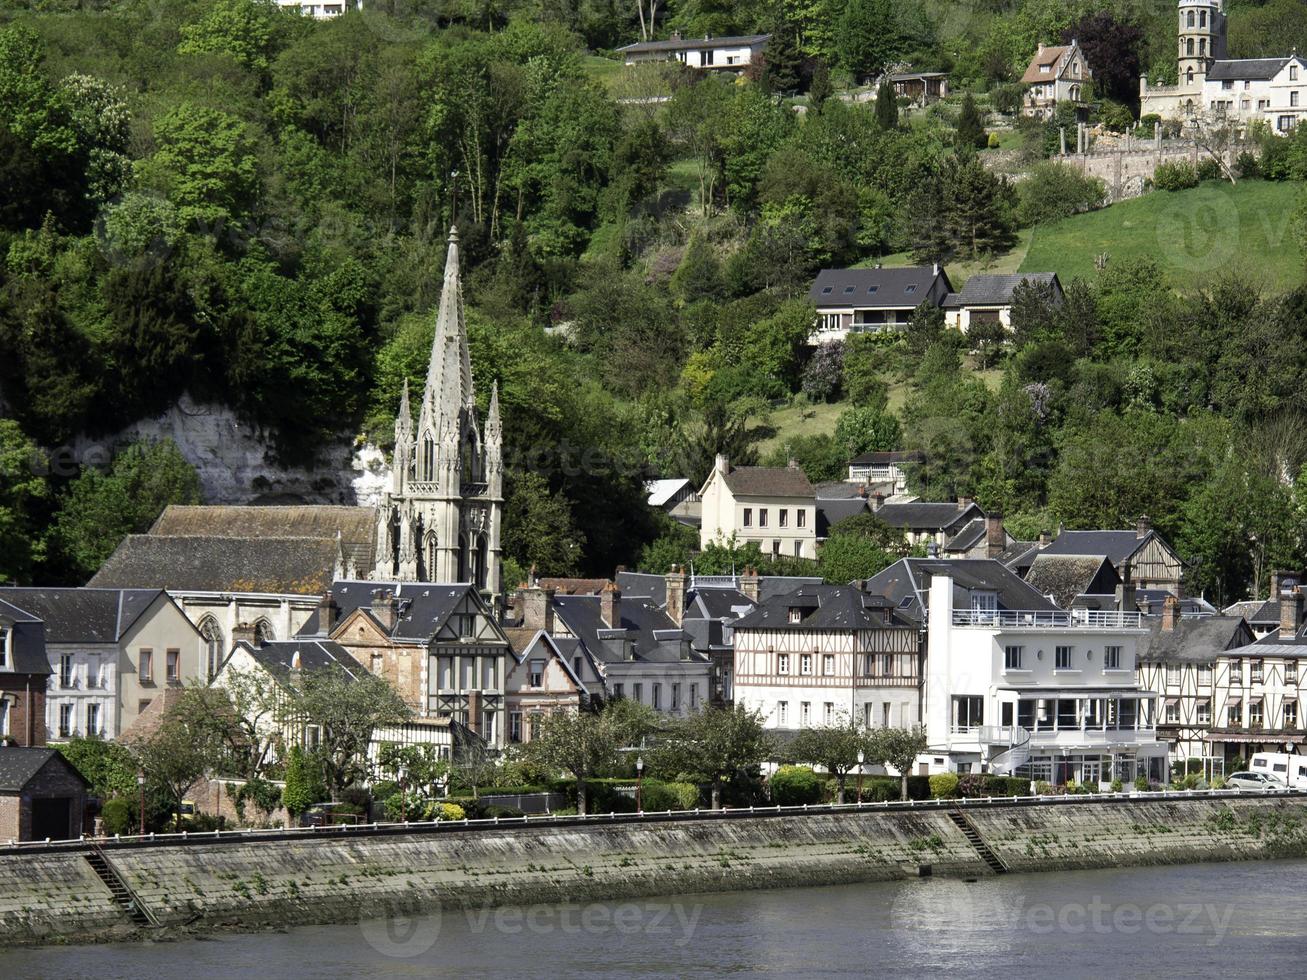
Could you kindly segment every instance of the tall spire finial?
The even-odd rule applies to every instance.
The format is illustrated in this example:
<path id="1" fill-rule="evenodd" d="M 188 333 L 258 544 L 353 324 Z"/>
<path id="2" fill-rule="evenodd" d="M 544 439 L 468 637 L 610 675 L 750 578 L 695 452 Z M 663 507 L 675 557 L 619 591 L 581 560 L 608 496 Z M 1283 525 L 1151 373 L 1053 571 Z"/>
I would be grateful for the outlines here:
<path id="1" fill-rule="evenodd" d="M 456 224 L 451 224 L 448 239 L 448 244 L 457 244 L 459 238 Z"/>

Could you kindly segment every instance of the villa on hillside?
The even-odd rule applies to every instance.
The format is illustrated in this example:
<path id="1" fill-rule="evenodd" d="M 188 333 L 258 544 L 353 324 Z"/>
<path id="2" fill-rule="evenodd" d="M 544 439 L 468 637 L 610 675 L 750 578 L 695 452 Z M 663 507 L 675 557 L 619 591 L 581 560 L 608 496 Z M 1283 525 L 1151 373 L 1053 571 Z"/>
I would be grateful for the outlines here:
<path id="1" fill-rule="evenodd" d="M 707 36 L 700 39 L 683 38 L 679 31 L 673 33 L 670 39 L 635 42 L 617 49 L 624 59 L 624 65 L 629 66 L 651 62 L 677 61 L 689 67 L 711 70 L 739 71 L 760 60 L 771 34 L 717 37 Z"/>
<path id="2" fill-rule="evenodd" d="M 1028 86 L 1022 109 L 1023 115 L 1046 119 L 1051 118 L 1057 104 L 1067 102 L 1078 106 L 1084 104 L 1093 75 L 1077 42 L 1074 38 L 1068 45 L 1046 46 L 1041 43 L 1021 79 L 1022 83 Z"/>
<path id="3" fill-rule="evenodd" d="M 845 339 L 852 333 L 879 332 L 900 329 L 907 324 L 916 308 L 925 302 L 939 308 L 953 289 L 947 275 L 941 266 L 934 264 L 906 267 L 851 269 L 824 269 L 820 271 L 809 292 L 809 300 L 816 308 L 816 318 L 807 342 L 814 346 Z"/>
<path id="4" fill-rule="evenodd" d="M 967 333 L 974 324 L 1000 323 L 1006 329 L 1011 329 L 1011 314 L 1014 290 L 1023 283 L 1046 287 L 1051 291 L 1054 302 L 1060 305 L 1064 296 L 1062 286 L 1055 272 L 1000 275 L 994 274 L 976 275 L 967 280 L 961 291 L 950 293 L 943 302 L 946 326 Z"/>

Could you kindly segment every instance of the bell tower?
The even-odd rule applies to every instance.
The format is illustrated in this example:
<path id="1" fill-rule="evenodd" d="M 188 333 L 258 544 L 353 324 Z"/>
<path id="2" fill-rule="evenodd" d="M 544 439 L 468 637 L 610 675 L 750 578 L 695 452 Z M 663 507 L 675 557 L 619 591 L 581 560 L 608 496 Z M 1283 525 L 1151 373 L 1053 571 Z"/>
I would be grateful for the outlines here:
<path id="1" fill-rule="evenodd" d="M 1197 85 L 1201 87 L 1213 61 L 1226 59 L 1227 55 L 1226 37 L 1227 23 L 1222 0 L 1179 0 L 1178 59 L 1178 83 L 1183 86 Z"/>

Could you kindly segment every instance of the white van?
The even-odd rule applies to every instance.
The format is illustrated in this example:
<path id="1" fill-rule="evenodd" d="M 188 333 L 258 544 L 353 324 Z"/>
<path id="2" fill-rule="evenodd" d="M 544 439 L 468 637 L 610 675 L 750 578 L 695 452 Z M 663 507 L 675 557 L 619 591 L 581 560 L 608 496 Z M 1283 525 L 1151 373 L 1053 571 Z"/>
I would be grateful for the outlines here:
<path id="1" fill-rule="evenodd" d="M 1307 755 L 1259 752 L 1253 755 L 1248 767 L 1249 771 L 1268 775 L 1281 779 L 1290 789 L 1307 790 Z"/>

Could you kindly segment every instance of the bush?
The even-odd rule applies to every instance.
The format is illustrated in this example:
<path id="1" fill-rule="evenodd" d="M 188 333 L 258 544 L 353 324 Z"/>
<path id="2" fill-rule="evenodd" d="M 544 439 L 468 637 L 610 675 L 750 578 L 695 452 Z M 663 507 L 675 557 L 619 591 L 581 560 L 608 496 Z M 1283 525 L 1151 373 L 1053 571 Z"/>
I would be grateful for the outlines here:
<path id="1" fill-rule="evenodd" d="M 1242 179 L 1256 179 L 1262 177 L 1262 170 L 1260 158 L 1254 152 L 1244 151 L 1236 158 L 1235 168 Z"/>
<path id="2" fill-rule="evenodd" d="M 971 773 L 961 777 L 958 788 L 958 795 L 964 798 L 977 798 L 1011 796 L 1029 796 L 1029 779 L 989 774 Z"/>
<path id="3" fill-rule="evenodd" d="M 1099 179 L 1085 175 L 1071 165 L 1052 162 L 1043 162 L 1033 167 L 1028 178 L 1017 185 L 1018 199 L 1017 216 L 1019 223 L 1025 226 L 1050 223 L 1072 215 L 1096 209 L 1102 206 L 1106 191 L 1104 183 Z"/>
<path id="4" fill-rule="evenodd" d="M 959 777 L 953 773 L 942 773 L 929 776 L 928 778 L 931 796 L 934 799 L 954 798 L 958 795 Z"/>
<path id="5" fill-rule="evenodd" d="M 463 807 L 452 803 L 443 802 L 433 804 L 428 808 L 427 819 L 449 821 L 464 820 L 467 815 Z"/>
<path id="6" fill-rule="evenodd" d="M 133 809 L 130 802 L 126 798 L 120 797 L 114 797 L 102 805 L 101 816 L 105 834 L 111 836 L 118 834 L 131 833 L 134 827 L 133 820 Z"/>
<path id="7" fill-rule="evenodd" d="M 522 810 L 512 807 L 492 804 L 484 807 L 482 815 L 486 818 L 495 818 L 520 817 L 524 815 Z"/>
<path id="8" fill-rule="evenodd" d="M 1009 83 L 994 86 L 990 91 L 991 103 L 995 111 L 1007 115 L 1012 115 L 1020 110 L 1024 94 L 1024 87 L 1017 83 Z"/>
<path id="9" fill-rule="evenodd" d="M 1160 163 L 1155 170 L 1153 178 L 1154 187 L 1160 190 L 1175 191 L 1196 187 L 1199 181 L 1198 172 L 1192 164 L 1184 161 Z"/>
<path id="10" fill-rule="evenodd" d="M 1200 161 L 1196 171 L 1199 181 L 1218 180 L 1222 179 L 1224 175 L 1220 164 L 1215 160 L 1209 157 Z"/>
<path id="11" fill-rule="evenodd" d="M 697 808 L 700 802 L 700 794 L 699 787 L 693 783 L 677 782 L 666 782 L 646 779 L 643 784 L 641 804 L 646 811 L 679 810 L 691 810 Z"/>
<path id="12" fill-rule="evenodd" d="M 781 766 L 769 781 L 770 791 L 773 802 L 779 805 L 788 806 L 817 803 L 821 801 L 823 790 L 823 781 L 810 767 L 794 766 Z"/>
<path id="13" fill-rule="evenodd" d="M 803 371 L 802 380 L 802 392 L 814 402 L 832 401 L 838 396 L 843 378 L 844 345 L 843 341 L 832 341 L 818 347 L 813 353 Z"/>
<path id="14" fill-rule="evenodd" d="M 1111 781 L 1111 791 L 1114 793 L 1121 793 L 1123 789 L 1122 779 L 1116 778 Z"/>
<path id="15" fill-rule="evenodd" d="M 1134 783 L 1135 789 L 1142 792 L 1145 792 L 1149 790 L 1149 783 L 1147 777 L 1142 775 L 1137 777 Z"/>
<path id="16" fill-rule="evenodd" d="M 997 133 L 991 131 L 988 136 L 987 143 L 989 149 L 998 149 L 1000 146 L 1000 139 Z"/>

